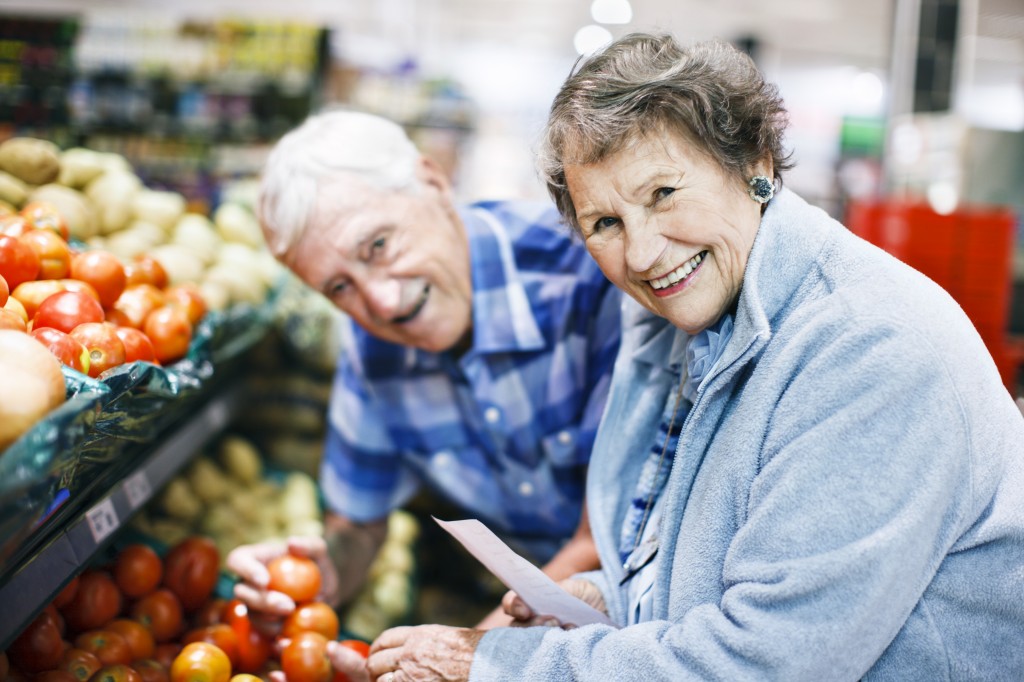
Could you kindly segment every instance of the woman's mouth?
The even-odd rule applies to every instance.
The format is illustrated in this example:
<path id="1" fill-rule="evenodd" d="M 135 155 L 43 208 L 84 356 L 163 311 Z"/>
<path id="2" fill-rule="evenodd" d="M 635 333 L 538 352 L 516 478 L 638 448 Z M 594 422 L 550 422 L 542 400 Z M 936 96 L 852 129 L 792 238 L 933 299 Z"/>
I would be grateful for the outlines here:
<path id="1" fill-rule="evenodd" d="M 402 324 L 410 321 L 416 317 L 423 308 L 429 296 L 431 286 L 429 283 L 425 285 L 412 309 L 407 313 L 393 319 L 392 324 Z"/>
<path id="2" fill-rule="evenodd" d="M 674 270 L 659 278 L 648 280 L 648 284 L 653 288 L 656 296 L 666 296 L 677 291 L 686 286 L 688 282 L 699 268 L 709 251 L 704 250 L 685 262 Z"/>

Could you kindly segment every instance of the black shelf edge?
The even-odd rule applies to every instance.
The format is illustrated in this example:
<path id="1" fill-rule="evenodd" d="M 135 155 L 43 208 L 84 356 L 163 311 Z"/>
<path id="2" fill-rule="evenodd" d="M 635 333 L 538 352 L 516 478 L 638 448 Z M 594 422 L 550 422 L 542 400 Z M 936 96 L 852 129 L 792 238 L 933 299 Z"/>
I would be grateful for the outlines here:
<path id="1" fill-rule="evenodd" d="M 223 387 L 186 419 L 161 436 L 160 442 L 136 469 L 115 484 L 111 490 L 74 520 L 31 557 L 27 559 L 0 589 L 0 650 L 6 649 L 16 637 L 60 591 L 127 523 L 133 514 L 144 505 L 210 440 L 225 429 L 242 408 L 244 391 L 241 381 L 231 381 Z"/>

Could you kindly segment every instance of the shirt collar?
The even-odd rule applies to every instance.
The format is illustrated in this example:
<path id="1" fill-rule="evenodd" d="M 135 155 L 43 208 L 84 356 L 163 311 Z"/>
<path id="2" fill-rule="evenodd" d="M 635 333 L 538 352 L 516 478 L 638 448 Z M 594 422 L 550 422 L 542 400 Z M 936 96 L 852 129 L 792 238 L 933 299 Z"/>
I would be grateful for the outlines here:
<path id="1" fill-rule="evenodd" d="M 468 207 L 460 210 L 460 215 L 466 230 L 470 247 L 472 280 L 473 336 L 472 350 L 478 353 L 493 353 L 540 350 L 547 345 L 535 316 L 522 279 L 516 267 L 513 247 L 506 232 L 494 216 L 484 209 Z"/>

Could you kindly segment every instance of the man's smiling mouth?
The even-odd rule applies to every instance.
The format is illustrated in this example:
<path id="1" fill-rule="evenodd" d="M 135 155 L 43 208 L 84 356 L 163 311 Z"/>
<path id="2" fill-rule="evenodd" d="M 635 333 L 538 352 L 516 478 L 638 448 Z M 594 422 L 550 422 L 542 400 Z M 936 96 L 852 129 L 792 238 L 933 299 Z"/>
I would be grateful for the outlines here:
<path id="1" fill-rule="evenodd" d="M 423 308 L 428 299 L 431 287 L 429 283 L 424 286 L 419 298 L 410 312 L 393 319 L 391 323 L 398 324 L 403 324 L 410 321 L 416 317 Z"/>

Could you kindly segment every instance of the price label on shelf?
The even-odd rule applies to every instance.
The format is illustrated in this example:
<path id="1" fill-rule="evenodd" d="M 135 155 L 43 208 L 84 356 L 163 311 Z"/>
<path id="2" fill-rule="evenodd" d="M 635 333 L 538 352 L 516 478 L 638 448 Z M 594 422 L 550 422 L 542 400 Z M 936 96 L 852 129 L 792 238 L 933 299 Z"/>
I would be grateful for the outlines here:
<path id="1" fill-rule="evenodd" d="M 138 471 L 124 481 L 123 487 L 131 509 L 135 510 L 148 500 L 152 492 L 152 488 L 148 479 L 144 471 Z"/>
<path id="2" fill-rule="evenodd" d="M 119 525 L 119 519 L 111 499 L 108 497 L 87 512 L 86 517 L 94 542 L 99 543 L 117 529 Z"/>

